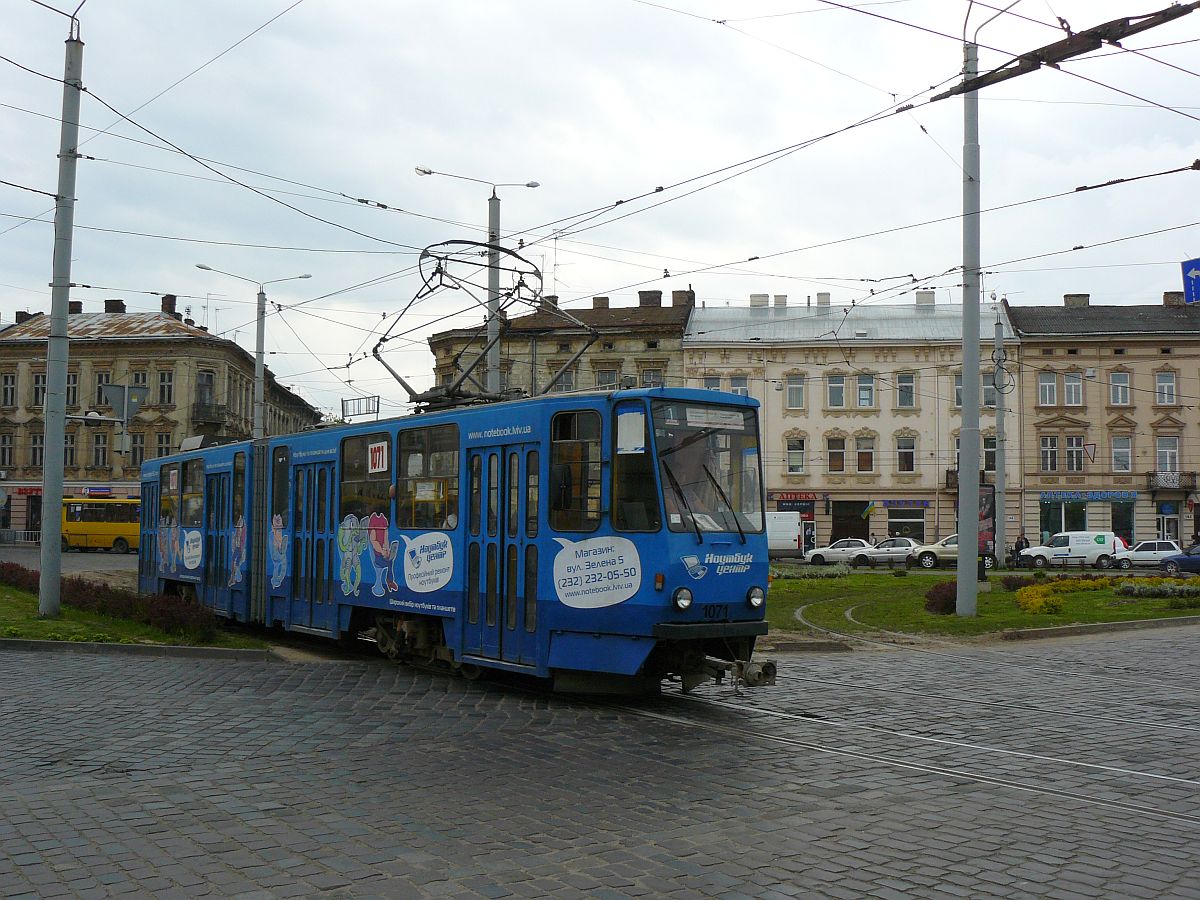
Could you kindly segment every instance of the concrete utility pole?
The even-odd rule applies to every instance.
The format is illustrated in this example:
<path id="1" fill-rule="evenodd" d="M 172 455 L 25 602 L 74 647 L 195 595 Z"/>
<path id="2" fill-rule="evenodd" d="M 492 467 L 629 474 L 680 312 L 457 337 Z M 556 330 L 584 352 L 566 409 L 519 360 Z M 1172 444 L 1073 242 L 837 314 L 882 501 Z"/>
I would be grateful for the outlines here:
<path id="1" fill-rule="evenodd" d="M 994 535 L 996 555 L 998 565 L 1004 565 L 1007 536 L 1006 531 L 1006 467 L 1005 422 L 1005 393 L 1001 388 L 1006 374 L 1003 364 L 1005 360 L 1003 319 L 998 312 L 994 334 L 994 359 L 993 382 L 996 401 L 995 409 L 996 423 L 996 460 L 994 509 L 995 515 L 995 530 Z"/>
<path id="2" fill-rule="evenodd" d="M 486 388 L 489 393 L 495 394 L 500 392 L 500 343 L 498 339 L 500 330 L 499 310 L 499 277 L 500 203 L 494 184 L 488 203 L 489 220 L 488 225 L 488 299 L 487 304 L 488 318 L 486 330 L 488 345 L 486 380 Z"/>
<path id="3" fill-rule="evenodd" d="M 68 315 L 77 159 L 79 110 L 82 85 L 83 42 L 79 38 L 78 21 L 72 18 L 70 36 L 66 42 L 64 83 L 60 138 L 59 169 L 55 216 L 52 280 L 52 304 L 47 353 L 47 382 L 44 413 L 44 442 L 39 597 L 39 616 L 50 618 L 60 615 L 61 573 L 61 516 L 65 460 L 66 388 L 69 349 Z"/>

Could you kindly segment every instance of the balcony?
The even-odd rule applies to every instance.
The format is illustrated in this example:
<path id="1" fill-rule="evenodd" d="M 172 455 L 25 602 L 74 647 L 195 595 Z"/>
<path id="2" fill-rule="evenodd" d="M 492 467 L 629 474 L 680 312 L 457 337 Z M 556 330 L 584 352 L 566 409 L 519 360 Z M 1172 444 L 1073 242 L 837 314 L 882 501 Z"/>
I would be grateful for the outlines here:
<path id="1" fill-rule="evenodd" d="M 959 471 L 956 469 L 947 469 L 945 475 L 945 488 L 952 490 L 957 490 L 959 485 Z M 979 474 L 979 485 L 995 485 L 995 471 L 981 471 Z"/>
<path id="2" fill-rule="evenodd" d="M 192 405 L 191 420 L 194 425 L 215 425 L 220 426 L 225 424 L 227 417 L 227 406 L 205 403 L 196 403 Z"/>
<path id="3" fill-rule="evenodd" d="M 1168 490 L 1190 491 L 1195 490 L 1197 482 L 1197 473 L 1193 472 L 1163 471 L 1147 472 L 1147 489 L 1151 491 Z"/>

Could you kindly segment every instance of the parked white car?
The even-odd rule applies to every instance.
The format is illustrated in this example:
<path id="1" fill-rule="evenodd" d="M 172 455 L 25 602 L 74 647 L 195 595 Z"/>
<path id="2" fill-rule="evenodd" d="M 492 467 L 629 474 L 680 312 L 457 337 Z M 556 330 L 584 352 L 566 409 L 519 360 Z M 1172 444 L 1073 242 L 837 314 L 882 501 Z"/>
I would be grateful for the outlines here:
<path id="1" fill-rule="evenodd" d="M 1126 549 L 1124 543 L 1112 532 L 1071 531 L 1057 533 L 1044 545 L 1027 548 L 1020 553 L 1018 559 L 1019 565 L 1031 565 L 1037 569 L 1055 565 L 1089 565 L 1099 568 L 1108 568 L 1115 554 Z"/>
<path id="2" fill-rule="evenodd" d="M 831 563 L 850 562 L 856 555 L 873 548 L 868 540 L 849 538 L 836 541 L 827 546 L 815 548 L 807 555 L 808 562 L 815 565 L 821 565 Z"/>
<path id="3" fill-rule="evenodd" d="M 1116 552 L 1112 556 L 1112 564 L 1126 570 L 1139 566 L 1158 567 L 1162 560 L 1168 556 L 1182 553 L 1182 549 L 1177 542 L 1168 540 L 1148 540 L 1138 542 L 1130 549 Z"/>
<path id="4" fill-rule="evenodd" d="M 894 563 L 904 563 L 911 552 L 921 544 L 912 538 L 900 537 L 894 537 L 882 540 L 872 548 L 865 549 L 851 559 L 852 564 L 857 566 L 868 565 L 890 565 Z"/>

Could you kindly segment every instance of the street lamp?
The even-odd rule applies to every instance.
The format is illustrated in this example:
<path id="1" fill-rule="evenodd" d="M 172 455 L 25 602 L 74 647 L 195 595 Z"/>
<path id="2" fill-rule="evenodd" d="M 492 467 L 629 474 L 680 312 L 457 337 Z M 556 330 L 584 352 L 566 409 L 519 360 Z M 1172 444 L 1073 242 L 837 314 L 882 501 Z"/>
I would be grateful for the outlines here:
<path id="1" fill-rule="evenodd" d="M 498 183 L 450 173 L 436 171 L 425 167 L 417 166 L 414 171 L 421 176 L 436 175 L 474 182 L 491 186 L 492 192 L 488 202 L 489 219 L 488 224 L 488 302 L 487 341 L 488 349 L 486 386 L 489 393 L 500 393 L 499 307 L 499 251 L 500 229 L 500 202 L 496 192 L 497 187 L 517 186 L 536 189 L 541 184 L 535 180 L 522 183 Z"/>
<path id="2" fill-rule="evenodd" d="M 211 267 L 205 264 L 196 264 L 196 268 L 221 274 L 254 284 L 258 287 L 257 302 L 257 326 L 253 418 L 253 438 L 257 440 L 265 437 L 264 392 L 265 379 L 264 358 L 266 297 L 264 285 L 292 280 L 312 278 L 309 273 L 266 281 L 260 281 Z"/>

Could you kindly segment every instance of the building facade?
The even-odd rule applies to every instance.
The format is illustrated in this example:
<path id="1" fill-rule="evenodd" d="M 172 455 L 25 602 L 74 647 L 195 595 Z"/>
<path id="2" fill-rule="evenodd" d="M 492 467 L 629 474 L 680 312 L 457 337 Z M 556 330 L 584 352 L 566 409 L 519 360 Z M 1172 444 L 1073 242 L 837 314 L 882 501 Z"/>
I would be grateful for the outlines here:
<path id="1" fill-rule="evenodd" d="M 641 386 L 683 385 L 685 376 L 681 350 L 683 334 L 695 303 L 693 291 L 673 291 L 670 305 L 664 305 L 662 290 L 639 291 L 639 304 L 635 307 L 612 307 L 607 297 L 593 297 L 591 309 L 570 309 L 571 316 L 598 332 L 598 337 L 574 364 L 571 357 L 585 345 L 590 333 L 556 313 L 557 297 L 545 296 L 541 310 L 505 322 L 501 346 L 501 388 L 534 395 L 544 390 L 562 369 L 562 373 L 551 389 L 559 392 L 611 388 L 631 383 Z M 435 357 L 435 376 L 438 384 L 447 384 L 482 351 L 485 341 L 482 329 L 455 329 L 430 336 L 429 345 Z M 482 362 L 471 374 L 481 386 L 487 382 Z"/>
<path id="2" fill-rule="evenodd" d="M 928 542 L 955 533 L 959 478 L 957 448 L 963 402 L 961 353 L 962 307 L 936 304 L 933 291 L 917 291 L 915 304 L 834 307 L 828 294 L 818 294 L 816 305 L 790 306 L 786 296 L 752 295 L 749 307 L 697 307 L 683 341 L 690 385 L 751 395 L 761 402 L 760 423 L 768 511 L 798 510 L 805 522 L 806 542 L 810 547 L 845 537 L 905 536 Z M 981 374 L 982 471 L 971 473 L 985 485 L 995 485 L 998 394 L 990 365 Z M 1004 394 L 1007 461 L 1006 521 L 1011 522 L 1020 499 L 1017 414 L 1014 391 Z M 993 323 L 998 315 L 1004 324 L 1004 342 L 1011 359 L 1016 357 L 1015 338 L 1000 307 L 988 307 L 981 316 L 985 333 L 980 358 L 991 360 Z"/>
<path id="3" fill-rule="evenodd" d="M 1019 337 L 1022 380 L 1021 427 L 1023 438 L 1022 476 L 1025 487 L 1021 521 L 1032 543 L 1061 530 L 1112 530 L 1127 541 L 1158 538 L 1187 541 L 1200 530 L 1196 507 L 1197 473 L 1200 468 L 1200 418 L 1195 414 L 1200 393 L 1200 309 L 1183 305 L 1183 292 L 1167 292 L 1161 306 L 1092 306 L 1087 294 L 1068 294 L 1061 307 L 1013 307 L 1007 311 Z"/>
<path id="4" fill-rule="evenodd" d="M 221 440 L 247 439 L 252 434 L 254 361 L 250 354 L 231 341 L 215 336 L 175 312 L 175 296 L 165 295 L 160 313 L 127 313 L 122 300 L 107 300 L 104 313 L 84 313 L 81 301 L 71 301 L 68 328 L 70 343 L 66 392 L 67 415 L 81 415 L 89 411 L 112 415 L 103 398 L 103 385 L 118 384 L 147 388 L 149 396 L 129 427 L 127 451 L 113 425 L 87 426 L 68 420 L 66 435 L 64 496 L 138 497 L 141 461 L 177 451 L 184 437 L 202 435 Z M 0 520 L 0 529 L 35 531 L 41 528 L 42 467 L 50 448 L 45 447 L 43 414 L 47 385 L 45 358 L 50 321 L 47 315 L 18 313 L 16 323 L 0 332 Z M 267 434 L 291 432 L 316 424 L 321 416 L 309 403 L 277 383 L 268 370 L 265 389 Z"/>

